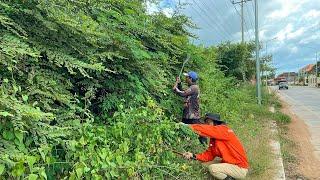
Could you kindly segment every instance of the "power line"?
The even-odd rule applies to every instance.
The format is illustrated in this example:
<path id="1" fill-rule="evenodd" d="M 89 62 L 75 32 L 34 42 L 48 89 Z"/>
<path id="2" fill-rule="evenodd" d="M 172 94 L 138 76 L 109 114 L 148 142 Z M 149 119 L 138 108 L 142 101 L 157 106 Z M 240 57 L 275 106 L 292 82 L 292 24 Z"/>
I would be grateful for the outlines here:
<path id="1" fill-rule="evenodd" d="M 221 29 L 221 25 L 218 24 L 215 20 L 210 17 L 206 11 L 207 10 L 205 10 L 198 5 L 200 4 L 197 4 L 195 0 L 193 0 L 194 4 L 202 11 L 203 11 L 204 15 L 214 23 L 216 24 L 217 28 L 219 28 L 221 32 L 222 33 L 223 33 L 228 36 L 229 36 L 228 38 L 232 39 L 232 35 L 231 37 L 230 34 L 226 33 L 227 32 L 223 30 L 223 26 Z"/>
<path id="2" fill-rule="evenodd" d="M 194 11 L 195 13 L 196 11 L 197 15 L 206 21 L 206 24 L 205 24 L 209 29 L 213 29 L 218 33 L 222 40 L 227 41 L 228 37 L 227 39 L 224 34 L 222 34 L 220 30 L 216 29 L 218 28 L 216 27 L 209 22 L 211 21 L 209 21 L 204 17 L 203 16 L 201 13 L 199 13 L 197 9 L 191 6 L 191 7 Z"/>
<path id="3" fill-rule="evenodd" d="M 247 15 L 248 15 L 249 22 L 253 31 L 254 27 L 251 17 L 253 17 L 249 10 L 249 8 L 250 7 L 246 6 Z M 254 35 L 252 30 L 251 33 L 251 37 L 254 38 Z"/>
<path id="4" fill-rule="evenodd" d="M 209 11 L 210 10 L 217 16 L 215 17 L 223 17 L 223 13 L 220 12 L 222 11 L 218 10 L 220 9 L 216 7 L 214 3 L 212 3 L 212 5 L 214 8 L 214 10 L 212 10 L 212 8 L 209 9 L 210 6 L 205 3 L 205 1 L 202 3 L 204 3 L 206 8 L 207 6 Z M 224 21 L 224 19 L 220 18 L 217 18 L 222 20 L 219 22 L 224 22 L 225 25 L 226 23 L 229 27 L 233 27 L 230 23 L 229 21 Z M 226 27 L 222 25 L 223 29 L 226 29 L 227 31 L 231 36 L 232 37 L 233 37 L 233 33 Z"/>
<path id="5" fill-rule="evenodd" d="M 190 6 L 194 11 L 195 12 L 196 12 L 198 16 L 203 18 L 204 20 L 205 22 L 206 20 L 206 25 L 208 28 L 212 28 L 216 30 L 221 36 L 220 36 L 222 40 L 226 40 L 228 39 L 224 36 L 226 35 L 224 35 L 214 26 L 208 21 L 206 17 L 202 17 L 204 16 L 200 13 L 199 13 L 197 9 L 192 6 Z"/>
<path id="6" fill-rule="evenodd" d="M 245 26 L 247 30 L 246 32 L 248 36 L 248 27 L 246 22 L 244 18 L 243 17 L 243 13 L 241 15 L 240 13 L 236 7 L 235 4 L 237 4 L 241 3 L 242 12 L 243 10 L 243 2 L 247 2 L 247 0 L 243 1 L 245 0 L 241 0 L 240 2 L 235 2 L 230 0 L 231 4 L 232 3 L 235 10 L 240 17 L 242 21 L 241 27 L 242 35 L 242 43 L 244 40 L 244 34 L 243 36 L 244 32 L 244 28 Z M 244 26 L 243 24 L 244 22 Z"/>
<path id="7" fill-rule="evenodd" d="M 235 10 L 239 16 L 241 18 L 242 18 L 240 13 L 235 5 L 233 5 L 233 6 Z M 247 23 L 246 23 L 245 19 L 243 19 L 244 27 L 242 28 L 247 28 L 248 29 Z M 247 33 L 247 35 L 248 35 L 248 34 Z"/>

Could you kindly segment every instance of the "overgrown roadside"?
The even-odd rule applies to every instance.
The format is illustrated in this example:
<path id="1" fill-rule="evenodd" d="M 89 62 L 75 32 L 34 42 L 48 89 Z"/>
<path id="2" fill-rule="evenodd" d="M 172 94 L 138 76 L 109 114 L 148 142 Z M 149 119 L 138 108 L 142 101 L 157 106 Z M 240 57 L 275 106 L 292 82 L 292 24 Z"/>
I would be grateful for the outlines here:
<path id="1" fill-rule="evenodd" d="M 269 143 L 268 120 L 273 117 L 267 109 L 272 100 L 269 96 L 264 98 L 263 106 L 256 105 L 255 88 L 240 81 L 244 65 L 240 66 L 239 55 L 247 58 L 247 77 L 251 77 L 255 67 L 251 57 L 253 49 L 251 44 L 227 43 L 217 47 L 206 47 L 193 45 L 189 41 L 190 34 L 185 27 L 193 27 L 187 17 L 179 15 L 168 18 L 162 14 L 148 15 L 141 0 L 125 1 L 44 1 L 5 1 L 0 3 L 0 95 L 0 178 L 5 179 L 204 179 L 207 171 L 203 171 L 199 162 L 187 161 L 173 153 L 172 149 L 182 152 L 187 151 L 198 152 L 206 148 L 201 146 L 195 134 L 188 128 L 180 125 L 182 100 L 172 92 L 172 84 L 181 67 L 181 61 L 188 53 L 192 56 L 185 70 L 194 70 L 200 73 L 201 99 L 201 112 L 217 112 L 223 117 L 241 139 L 248 153 L 250 164 L 249 180 L 270 178 L 271 160 Z M 221 62 L 232 62 L 228 72 L 221 69 Z"/>

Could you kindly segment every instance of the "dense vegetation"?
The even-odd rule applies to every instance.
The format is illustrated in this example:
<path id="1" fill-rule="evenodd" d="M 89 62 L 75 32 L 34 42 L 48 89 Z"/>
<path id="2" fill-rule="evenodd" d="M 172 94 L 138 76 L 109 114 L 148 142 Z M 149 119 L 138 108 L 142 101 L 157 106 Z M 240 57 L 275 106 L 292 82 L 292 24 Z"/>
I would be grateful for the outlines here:
<path id="1" fill-rule="evenodd" d="M 177 15 L 169 18 L 161 14 L 148 15 L 140 0 L 124 1 L 114 0 L 98 1 L 31 0 L 33 1 L 0 1 L 0 133 L 0 175 L 5 178 L 52 179 L 56 178 L 85 179 L 122 178 L 181 178 L 196 179 L 205 175 L 197 162 L 188 162 L 175 155 L 171 150 L 198 152 L 203 149 L 196 137 L 188 128 L 178 124 L 181 112 L 181 99 L 172 93 L 172 85 L 184 58 L 190 53 L 191 58 L 187 68 L 200 72 L 201 98 L 201 111 L 220 112 L 240 135 L 248 149 L 252 169 L 251 174 L 261 174 L 269 165 L 254 151 L 266 145 L 262 142 L 251 143 L 264 131 L 261 120 L 267 117 L 265 109 L 255 105 L 254 93 L 250 87 L 240 88 L 236 86 L 239 75 L 246 68 L 238 67 L 241 71 L 222 72 L 218 64 L 226 61 L 220 61 L 217 54 L 225 54 L 240 66 L 235 56 L 228 54 L 228 48 L 233 47 L 245 50 L 244 54 L 249 60 L 251 45 L 239 45 L 228 44 L 217 47 L 204 48 L 190 44 L 188 39 L 191 35 L 186 29 L 194 27 L 185 16 Z M 248 68 L 245 74 L 249 79 L 252 69 Z"/>

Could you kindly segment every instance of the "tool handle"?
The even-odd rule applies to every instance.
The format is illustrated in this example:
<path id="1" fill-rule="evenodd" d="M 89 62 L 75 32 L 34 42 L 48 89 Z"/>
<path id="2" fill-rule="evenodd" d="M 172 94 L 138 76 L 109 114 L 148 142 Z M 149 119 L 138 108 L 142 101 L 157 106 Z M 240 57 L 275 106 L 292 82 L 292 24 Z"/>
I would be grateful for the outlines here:
<path id="1" fill-rule="evenodd" d="M 177 154 L 183 156 L 183 153 L 175 151 L 176 150 L 172 150 L 172 152 Z M 192 160 L 196 160 L 196 158 L 192 157 L 191 158 Z"/>

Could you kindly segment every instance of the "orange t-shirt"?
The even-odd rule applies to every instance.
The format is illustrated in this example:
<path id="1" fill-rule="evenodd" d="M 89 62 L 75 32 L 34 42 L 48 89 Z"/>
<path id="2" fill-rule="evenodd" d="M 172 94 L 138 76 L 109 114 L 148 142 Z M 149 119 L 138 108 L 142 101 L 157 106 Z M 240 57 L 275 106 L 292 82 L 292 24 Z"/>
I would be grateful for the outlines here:
<path id="1" fill-rule="evenodd" d="M 222 158 L 222 163 L 227 163 L 236 165 L 242 168 L 248 169 L 249 165 L 245 151 L 241 143 L 233 131 L 228 126 L 224 125 L 218 125 L 214 126 L 212 125 L 194 124 L 190 125 L 193 130 L 194 131 L 201 136 L 208 137 L 210 138 L 210 144 L 208 149 L 204 152 L 196 155 L 197 160 L 203 161 L 205 162 L 213 160 L 216 156 Z"/>

